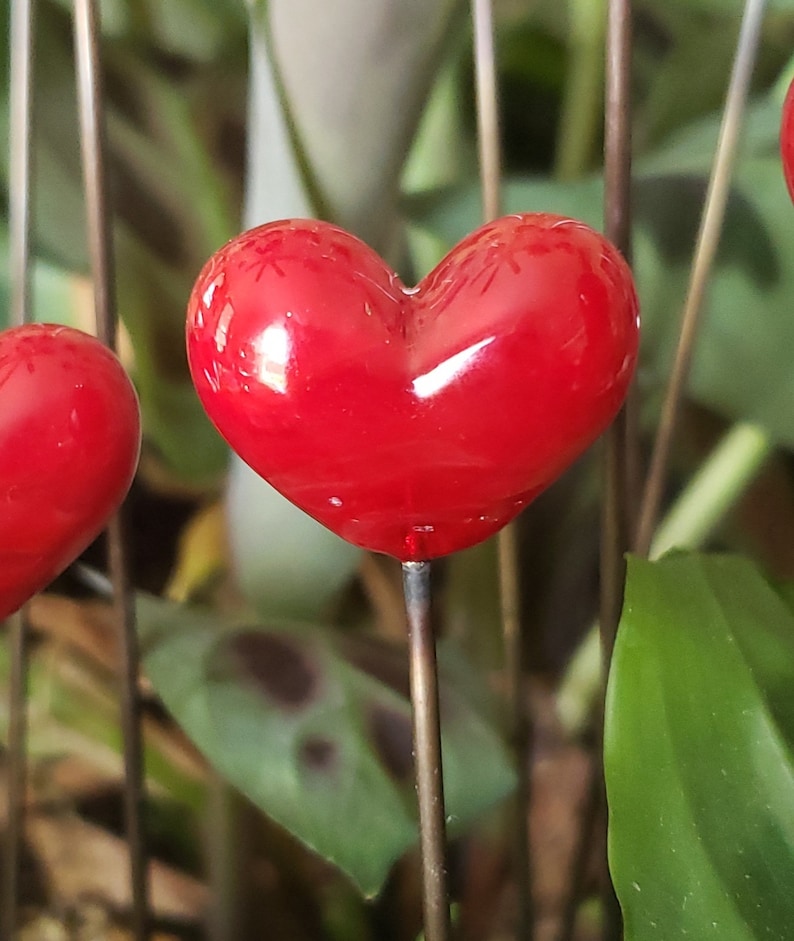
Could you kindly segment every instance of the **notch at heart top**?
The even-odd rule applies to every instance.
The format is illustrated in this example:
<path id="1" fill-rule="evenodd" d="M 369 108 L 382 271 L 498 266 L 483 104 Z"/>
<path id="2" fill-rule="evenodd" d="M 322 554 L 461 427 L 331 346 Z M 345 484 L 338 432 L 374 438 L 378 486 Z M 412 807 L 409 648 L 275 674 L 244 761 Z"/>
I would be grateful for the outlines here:
<path id="1" fill-rule="evenodd" d="M 279 491 L 327 527 L 357 545 L 407 561 L 428 559 L 473 545 L 503 527 L 596 439 L 620 409 L 633 372 L 638 349 L 638 304 L 629 268 L 616 249 L 602 236 L 580 222 L 548 214 L 522 214 L 498 219 L 466 237 L 415 289 L 407 289 L 383 260 L 355 237 L 328 223 L 290 219 L 258 227 L 232 240 L 209 260 L 195 284 L 188 307 L 187 344 L 190 367 L 201 402 L 222 434 L 244 460 Z"/>

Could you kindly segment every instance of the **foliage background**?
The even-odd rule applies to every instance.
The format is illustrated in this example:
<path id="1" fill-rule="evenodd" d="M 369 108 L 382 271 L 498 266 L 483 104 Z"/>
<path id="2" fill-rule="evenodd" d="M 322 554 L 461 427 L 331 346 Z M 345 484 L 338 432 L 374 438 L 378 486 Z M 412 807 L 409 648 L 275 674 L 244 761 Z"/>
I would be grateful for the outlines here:
<path id="1" fill-rule="evenodd" d="M 182 349 L 185 299 L 205 257 L 243 226 L 289 215 L 321 214 L 355 230 L 415 281 L 480 220 L 468 10 L 458 0 L 251 0 L 106 0 L 101 4 L 124 360 L 135 378 L 144 411 L 146 449 L 132 498 L 134 579 L 143 591 L 139 616 L 152 695 L 147 721 L 152 823 L 162 858 L 198 893 L 157 911 L 185 931 L 209 918 L 216 930 L 297 938 L 414 938 L 418 929 L 416 889 L 403 855 L 414 841 L 398 582 L 393 566 L 352 550 L 298 514 L 230 456 L 197 404 Z M 613 867 L 631 938 L 654 937 L 652 925 L 666 922 L 699 937 L 784 937 L 788 916 L 779 879 L 727 864 L 752 830 L 764 833 L 759 859 L 774 846 L 774 872 L 791 872 L 790 781 L 791 718 L 774 693 L 791 679 L 789 614 L 758 572 L 685 557 L 630 570 L 630 601 L 610 693 L 607 761 L 613 810 Z M 668 495 L 676 527 L 665 545 L 741 551 L 776 581 L 794 577 L 792 473 L 794 217 L 777 158 L 779 114 L 794 49 L 794 2 L 769 3 L 739 164 L 678 438 Z M 650 443 L 676 336 L 742 5 L 738 0 L 636 0 L 634 266 L 643 307 L 641 447 Z M 556 210 L 600 225 L 604 0 L 500 0 L 497 12 L 506 211 Z M 470 938 L 499 938 L 511 913 L 504 800 L 514 781 L 499 711 L 502 682 L 494 550 L 485 545 L 448 561 L 439 571 L 448 708 L 445 743 L 462 929 Z M 596 661 L 580 643 L 596 612 L 599 463 L 592 453 L 531 508 L 521 522 L 523 613 L 534 713 L 556 747 L 586 754 Z M 102 611 L 72 574 L 34 607 L 39 642 L 32 675 L 32 744 L 43 779 L 81 819 L 111 830 L 118 744 L 111 679 L 114 656 Z M 90 312 L 68 2 L 41 0 L 37 27 L 35 317 L 88 327 Z M 741 698 L 765 728 L 747 733 L 714 704 Z M 50 864 L 37 908 L 74 904 Z M 53 771 L 78 755 L 93 787 L 71 791 Z M 161 699 L 222 776 L 217 779 L 161 710 Z M 682 795 L 663 831 L 646 813 Z M 575 781 L 568 816 L 575 811 L 583 765 L 553 766 Z M 679 849 L 684 867 L 654 852 L 654 839 Z M 680 915 L 694 870 L 700 904 Z M 751 813 L 766 785 L 776 790 L 760 820 Z M 8 126 L 6 69 L 0 78 L 0 124 Z M 250 874 L 254 861 L 271 873 L 268 893 Z M 201 889 L 209 880 L 218 903 L 209 917 Z M 343 869 L 345 878 L 304 851 L 304 843 Z M 559 913 L 560 892 L 541 910 L 549 925 Z M 7 309 L 7 271 L 0 268 L 0 317 Z M 736 642 L 747 654 L 744 670 L 725 653 Z M 636 902 L 648 879 L 658 888 L 653 902 Z M 7 205 L 7 166 L 0 162 L 1 205 Z M 566 861 L 537 862 L 567 879 Z M 593 933 L 592 909 L 584 908 L 579 930 Z M 708 472 L 705 488 L 690 502 L 696 475 Z M 768 922 L 754 923 L 753 905 L 772 913 Z M 714 447 L 734 444 L 717 468 Z M 101 565 L 99 545 L 85 558 Z M 542 802 L 534 820 L 554 813 Z M 720 680 L 704 683 L 717 662 Z"/>

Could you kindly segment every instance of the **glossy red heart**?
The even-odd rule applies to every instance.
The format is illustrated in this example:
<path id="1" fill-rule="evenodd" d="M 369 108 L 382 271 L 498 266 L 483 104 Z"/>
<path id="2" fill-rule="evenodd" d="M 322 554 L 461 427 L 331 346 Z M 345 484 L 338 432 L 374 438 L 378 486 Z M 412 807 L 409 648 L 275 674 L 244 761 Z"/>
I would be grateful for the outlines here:
<path id="1" fill-rule="evenodd" d="M 792 81 L 787 92 L 782 111 L 780 142 L 780 149 L 784 175 L 790 196 L 794 201 L 794 81 Z"/>
<path id="2" fill-rule="evenodd" d="M 188 309 L 187 346 L 193 379 L 205 409 L 232 447 L 263 477 L 306 512 L 354 544 L 406 560 L 424 560 L 472 545 L 499 530 L 562 472 L 608 425 L 623 401 L 635 362 L 638 339 L 638 306 L 629 269 L 620 255 L 603 237 L 581 223 L 546 214 L 509 216 L 487 225 L 463 240 L 415 289 L 408 289 L 374 252 L 350 234 L 320 221 L 287 220 L 256 228 L 231 241 L 208 262 L 194 286 Z"/>
<path id="3" fill-rule="evenodd" d="M 140 423 L 137 396 L 119 360 L 97 339 L 65 326 L 37 324 L 9 329 L 0 334 L 0 619 L 5 618 L 68 566 L 97 535 L 128 492 L 136 467 L 140 442 Z"/>

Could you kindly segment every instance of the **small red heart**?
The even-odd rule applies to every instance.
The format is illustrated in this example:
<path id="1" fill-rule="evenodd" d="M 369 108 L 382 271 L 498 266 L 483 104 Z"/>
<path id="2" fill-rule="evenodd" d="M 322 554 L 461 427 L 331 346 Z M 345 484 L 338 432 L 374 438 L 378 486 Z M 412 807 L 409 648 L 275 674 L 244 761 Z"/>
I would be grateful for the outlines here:
<path id="1" fill-rule="evenodd" d="M 231 241 L 210 259 L 196 282 L 188 308 L 187 343 L 191 372 L 203 405 L 222 434 L 247 463 L 289 499 L 339 535 L 360 546 L 405 560 L 424 560 L 473 545 L 499 530 L 562 472 L 608 425 L 623 401 L 635 364 L 638 340 L 638 305 L 629 269 L 619 253 L 603 237 L 580 222 L 544 214 L 503 217 L 468 236 L 413 290 L 406 289 L 382 259 L 356 238 L 334 226 L 317 221 L 287 220 L 256 228 Z"/>
<path id="2" fill-rule="evenodd" d="M 33 324 L 0 332 L 0 582 L 0 619 L 6 617 L 65 569 L 94 539 L 128 492 L 136 467 L 140 443 L 140 423 L 137 396 L 120 362 L 97 338 L 60 325 Z"/>

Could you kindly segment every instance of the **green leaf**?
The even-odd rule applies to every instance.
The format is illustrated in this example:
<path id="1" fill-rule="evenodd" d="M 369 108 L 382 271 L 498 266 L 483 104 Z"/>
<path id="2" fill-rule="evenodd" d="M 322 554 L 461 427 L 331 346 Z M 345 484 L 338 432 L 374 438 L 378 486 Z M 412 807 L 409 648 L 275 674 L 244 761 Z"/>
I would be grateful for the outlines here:
<path id="1" fill-rule="evenodd" d="M 640 105 L 642 135 L 646 140 L 659 141 L 668 131 L 688 123 L 705 113 L 722 108 L 738 35 L 739 18 L 722 18 L 716 27 L 712 24 L 704 24 L 703 19 L 679 13 L 677 17 L 666 10 L 666 27 L 670 29 L 672 18 L 677 29 L 667 54 L 660 58 L 648 79 L 650 86 Z M 697 83 L 692 82 L 693 74 L 697 74 Z"/>
<path id="2" fill-rule="evenodd" d="M 222 775 L 295 836 L 348 874 L 366 896 L 377 893 L 394 861 L 417 840 L 406 663 L 402 655 L 359 637 L 336 637 L 328 630 L 222 624 L 214 614 L 142 597 L 138 609 L 146 672 L 170 711 Z M 441 652 L 445 782 L 449 816 L 462 826 L 513 789 L 513 774 L 506 748 L 487 718 L 471 705 L 473 676 L 454 649 Z"/>
<path id="3" fill-rule="evenodd" d="M 794 904 L 790 886 L 794 865 L 794 655 L 794 613 L 751 564 L 739 558 L 676 554 L 655 563 L 630 559 L 625 606 L 609 681 L 605 741 L 605 764 L 610 811 L 610 864 L 625 918 L 625 941 L 687 937 L 742 941 L 791 938 Z"/>

